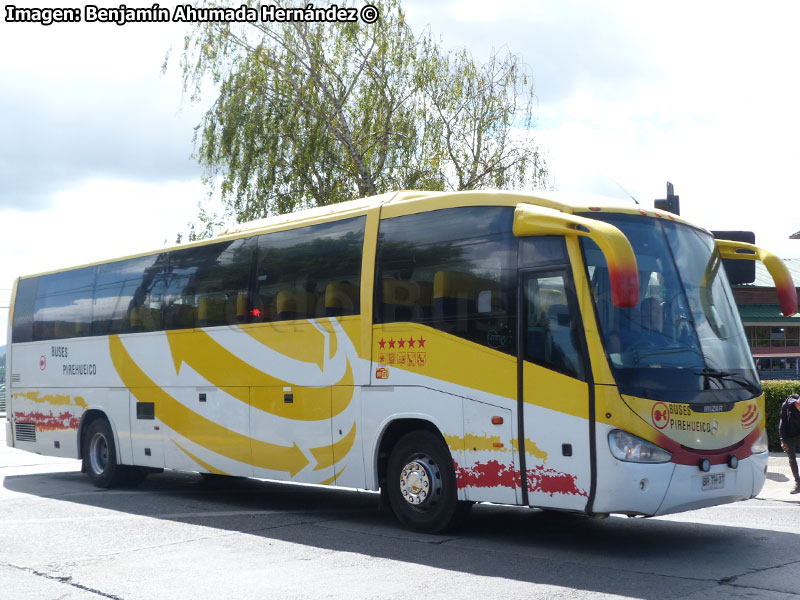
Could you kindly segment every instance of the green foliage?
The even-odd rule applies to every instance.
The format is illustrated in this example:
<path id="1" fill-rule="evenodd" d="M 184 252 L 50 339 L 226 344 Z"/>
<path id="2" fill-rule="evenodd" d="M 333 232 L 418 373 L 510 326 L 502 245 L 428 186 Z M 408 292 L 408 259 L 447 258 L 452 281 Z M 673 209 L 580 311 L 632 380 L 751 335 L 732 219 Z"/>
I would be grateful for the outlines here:
<path id="1" fill-rule="evenodd" d="M 761 382 L 765 393 L 766 428 L 768 435 L 770 451 L 781 451 L 778 429 L 781 405 L 788 396 L 795 393 L 800 393 L 800 380 L 770 380 Z"/>
<path id="2" fill-rule="evenodd" d="M 181 62 L 184 86 L 198 101 L 211 81 L 220 93 L 195 132 L 196 157 L 206 171 L 206 183 L 213 194 L 217 186 L 225 215 L 202 213 L 189 238 L 208 237 L 220 220 L 233 215 L 240 222 L 398 189 L 458 190 L 485 187 L 540 187 L 547 183 L 547 168 L 532 137 L 534 100 L 533 87 L 518 56 L 494 53 L 486 64 L 480 64 L 466 51 L 444 51 L 428 32 L 417 37 L 407 25 L 399 0 L 381 0 L 375 3 L 381 15 L 377 23 L 261 23 L 200 22 L 185 38 Z M 305 6 L 304 1 L 285 6 Z"/>

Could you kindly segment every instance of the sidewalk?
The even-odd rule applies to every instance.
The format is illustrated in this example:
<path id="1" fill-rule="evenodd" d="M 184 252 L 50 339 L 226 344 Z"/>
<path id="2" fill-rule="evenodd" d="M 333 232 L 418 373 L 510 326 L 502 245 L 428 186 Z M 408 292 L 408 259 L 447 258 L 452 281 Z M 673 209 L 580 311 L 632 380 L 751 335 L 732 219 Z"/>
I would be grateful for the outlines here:
<path id="1" fill-rule="evenodd" d="M 781 452 L 770 452 L 769 459 L 767 477 L 765 484 L 758 498 L 763 499 L 790 502 L 800 505 L 800 494 L 789 494 L 794 486 L 794 480 L 785 454 Z"/>

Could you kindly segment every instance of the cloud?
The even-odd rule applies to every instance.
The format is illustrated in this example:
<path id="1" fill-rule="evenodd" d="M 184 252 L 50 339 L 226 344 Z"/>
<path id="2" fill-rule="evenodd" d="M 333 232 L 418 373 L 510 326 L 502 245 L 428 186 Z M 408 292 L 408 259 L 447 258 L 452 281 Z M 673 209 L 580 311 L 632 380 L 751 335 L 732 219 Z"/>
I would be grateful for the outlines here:
<path id="1" fill-rule="evenodd" d="M 183 29 L 166 24 L 118 26 L 82 23 L 49 26 L 5 24 L 0 39 L 0 55 L 16 58 L 0 64 L 0 182 L 0 209 L 36 210 L 53 206 L 53 193 L 77 187 L 84 181 L 100 178 L 157 182 L 199 180 L 201 170 L 191 158 L 193 129 L 202 117 L 202 108 L 182 103 L 182 89 L 176 68 L 163 78 L 159 70 L 169 45 L 180 43 Z"/>
<path id="2" fill-rule="evenodd" d="M 533 75 L 536 91 L 542 105 L 559 104 L 576 92 L 587 91 L 599 98 L 617 98 L 625 95 L 629 86 L 656 79 L 662 76 L 640 44 L 641 33 L 625 24 L 614 4 L 568 0 L 546 2 L 526 0 L 496 0 L 490 3 L 477 0 L 455 0 L 433 4 L 419 0 L 412 0 L 406 4 L 410 21 L 415 32 L 420 32 L 429 24 L 432 32 L 448 47 L 467 47 L 478 58 L 486 58 L 492 49 L 506 48 L 511 52 L 521 55 Z"/>
<path id="3" fill-rule="evenodd" d="M 0 191 L 0 208 L 16 207 L 29 211 L 49 205 L 53 192 L 74 187 L 83 180 L 98 178 L 140 179 L 144 181 L 199 180 L 200 169 L 191 159 L 191 125 L 185 120 L 152 106 L 152 102 L 142 94 L 143 88 L 117 89 L 113 95 L 98 91 L 96 83 L 84 87 L 88 98 L 61 111 L 56 96 L 46 98 L 35 93 L 27 94 L 0 84 L 0 114 L 4 115 L 4 142 L 0 148 L 0 180 L 5 182 Z"/>

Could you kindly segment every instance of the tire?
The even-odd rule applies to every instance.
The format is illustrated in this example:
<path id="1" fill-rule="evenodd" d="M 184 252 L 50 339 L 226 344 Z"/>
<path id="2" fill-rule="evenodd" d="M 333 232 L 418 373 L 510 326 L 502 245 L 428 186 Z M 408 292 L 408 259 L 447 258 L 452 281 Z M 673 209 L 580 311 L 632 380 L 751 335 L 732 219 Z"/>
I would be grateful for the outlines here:
<path id="1" fill-rule="evenodd" d="M 87 429 L 84 441 L 82 470 L 87 474 L 91 482 L 96 486 L 102 488 L 112 488 L 124 482 L 129 472 L 123 466 L 118 464 L 116 458 L 116 449 L 113 435 L 110 425 L 106 419 L 100 418 L 91 422 Z"/>
<path id="2" fill-rule="evenodd" d="M 408 433 L 399 440 L 392 450 L 387 463 L 386 496 L 392 511 L 400 523 L 409 529 L 430 533 L 438 533 L 451 529 L 461 522 L 470 508 L 470 503 L 458 501 L 455 474 L 452 456 L 440 437 L 429 431 L 419 430 Z"/>

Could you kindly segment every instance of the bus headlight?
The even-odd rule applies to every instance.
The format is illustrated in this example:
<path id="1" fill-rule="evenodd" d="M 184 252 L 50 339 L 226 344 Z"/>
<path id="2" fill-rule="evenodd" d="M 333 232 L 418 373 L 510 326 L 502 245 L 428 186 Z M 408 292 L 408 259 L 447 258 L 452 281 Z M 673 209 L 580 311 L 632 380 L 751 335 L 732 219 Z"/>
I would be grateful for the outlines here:
<path id="1" fill-rule="evenodd" d="M 661 463 L 668 462 L 671 458 L 671 454 L 658 446 L 624 431 L 616 429 L 610 432 L 608 436 L 608 440 L 611 453 L 619 460 L 627 462 L 650 463 Z"/>
<path id="2" fill-rule="evenodd" d="M 765 428 L 761 433 L 757 440 L 752 444 L 751 449 L 752 454 L 759 454 L 768 451 L 768 438 L 767 433 Z"/>

